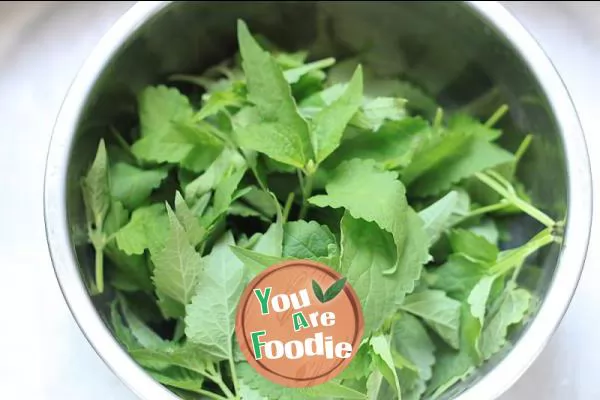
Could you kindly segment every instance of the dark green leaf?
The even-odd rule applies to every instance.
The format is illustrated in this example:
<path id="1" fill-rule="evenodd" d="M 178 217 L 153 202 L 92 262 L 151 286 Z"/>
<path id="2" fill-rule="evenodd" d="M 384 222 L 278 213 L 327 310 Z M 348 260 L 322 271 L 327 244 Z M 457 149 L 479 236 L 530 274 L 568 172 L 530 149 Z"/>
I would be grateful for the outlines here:
<path id="1" fill-rule="evenodd" d="M 323 301 L 321 302 L 325 303 L 332 300 L 342 291 L 347 280 L 345 277 L 338 280 L 327 289 L 323 297 Z"/>
<path id="2" fill-rule="evenodd" d="M 324 303 L 324 295 L 322 290 L 318 283 L 314 280 L 312 280 L 312 284 L 313 292 L 317 298 L 321 303 Z"/>

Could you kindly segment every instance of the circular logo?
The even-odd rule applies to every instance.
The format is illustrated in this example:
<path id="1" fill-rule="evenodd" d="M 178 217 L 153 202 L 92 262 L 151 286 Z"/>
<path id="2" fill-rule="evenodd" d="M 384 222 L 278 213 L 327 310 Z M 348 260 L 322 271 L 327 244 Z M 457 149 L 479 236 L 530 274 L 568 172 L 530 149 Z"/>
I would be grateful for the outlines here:
<path id="1" fill-rule="evenodd" d="M 355 292 L 341 275 L 331 268 L 316 262 L 305 260 L 294 260 L 271 266 L 253 279 L 243 293 L 237 310 L 236 327 L 236 336 L 242 352 L 250 365 L 266 378 L 278 384 L 289 387 L 310 387 L 326 382 L 338 375 L 350 362 L 358 348 L 363 335 L 363 319 L 361 306 Z"/>

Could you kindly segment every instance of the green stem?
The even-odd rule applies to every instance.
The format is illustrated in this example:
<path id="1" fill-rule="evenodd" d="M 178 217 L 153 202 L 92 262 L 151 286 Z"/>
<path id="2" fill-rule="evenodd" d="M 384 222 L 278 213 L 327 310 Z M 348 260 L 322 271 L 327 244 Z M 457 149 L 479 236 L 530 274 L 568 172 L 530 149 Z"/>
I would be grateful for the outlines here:
<path id="1" fill-rule="evenodd" d="M 531 204 L 523 200 L 508 189 L 488 175 L 484 173 L 475 173 L 476 177 L 518 208 L 547 227 L 551 227 L 555 225 L 555 221 L 554 220 Z"/>
<path id="2" fill-rule="evenodd" d="M 504 257 L 500 257 L 497 263 L 490 268 L 490 274 L 500 276 L 505 274 L 517 266 L 529 256 L 537 251 L 541 248 L 553 242 L 554 240 L 551 228 L 546 228 L 535 236 L 529 241 L 520 247 L 506 252 Z"/>
<path id="3" fill-rule="evenodd" d="M 290 192 L 287 197 L 282 216 L 283 223 L 287 222 L 295 196 L 295 192 Z"/>
<path id="4" fill-rule="evenodd" d="M 308 199 L 312 193 L 313 179 L 313 175 L 308 173 L 302 183 L 302 190 L 303 200 L 301 208 L 299 215 L 300 220 L 304 219 L 308 210 Z"/>
<path id="5" fill-rule="evenodd" d="M 201 389 L 195 389 L 194 392 L 195 392 L 202 395 L 207 397 L 208 398 L 216 400 L 228 400 L 229 398 Z"/>
<path id="6" fill-rule="evenodd" d="M 514 155 L 515 159 L 514 163 L 517 165 L 524 154 L 528 148 L 533 138 L 533 134 L 528 134 L 522 141 Z"/>
<path id="7" fill-rule="evenodd" d="M 504 104 L 499 107 L 489 119 L 485 122 L 484 126 L 488 128 L 490 128 L 494 126 L 506 113 L 509 109 L 508 105 Z"/>
<path id="8" fill-rule="evenodd" d="M 233 382 L 234 388 L 236 394 L 236 398 L 237 400 L 240 396 L 240 392 L 239 383 L 235 367 L 235 363 L 232 356 L 229 359 L 229 364 L 231 376 Z"/>
<path id="9" fill-rule="evenodd" d="M 472 217 L 501 210 L 510 206 L 510 202 L 504 200 L 499 201 L 499 202 L 472 210 L 461 218 L 455 225 L 456 225 Z"/>
<path id="10" fill-rule="evenodd" d="M 444 113 L 442 108 L 440 107 L 438 107 L 436 111 L 436 112 L 433 123 L 434 128 L 438 128 L 441 127 L 443 120 L 443 115 Z"/>
<path id="11" fill-rule="evenodd" d="M 103 265 L 104 258 L 103 255 L 103 246 L 95 246 L 95 278 L 96 286 L 98 293 L 102 293 L 104 288 Z"/>

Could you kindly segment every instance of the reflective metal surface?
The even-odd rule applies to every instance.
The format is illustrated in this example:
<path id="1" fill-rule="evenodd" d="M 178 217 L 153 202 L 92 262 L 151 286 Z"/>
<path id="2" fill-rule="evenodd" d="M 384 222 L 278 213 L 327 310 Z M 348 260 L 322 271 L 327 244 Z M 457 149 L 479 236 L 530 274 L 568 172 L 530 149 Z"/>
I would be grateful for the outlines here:
<path id="1" fill-rule="evenodd" d="M 80 356 L 69 358 L 67 354 L 85 354 L 87 348 L 84 342 L 77 341 L 78 333 L 72 329 L 59 329 L 61 319 L 68 319 L 61 307 L 54 282 L 48 279 L 48 263 L 45 251 L 40 245 L 43 234 L 35 217 L 24 218 L 25 224 L 18 224 L 17 214 L 27 214 L 28 207 L 35 209 L 35 197 L 40 195 L 40 169 L 49 126 L 66 87 L 79 62 L 98 36 L 106 27 L 108 21 L 116 16 L 118 7 L 124 6 L 114 3 L 99 9 L 90 4 L 69 5 L 63 4 L 50 5 L 40 9 L 38 15 L 21 20 L 25 26 L 31 26 L 31 21 L 37 21 L 37 29 L 21 29 L 21 39 L 29 39 L 26 46 L 11 47 L 10 42 L 0 41 L 0 67 L 3 73 L 0 79 L 0 94 L 14 93 L 13 97 L 5 96 L 0 97 L 9 129 L 23 134 L 8 137 L 2 136 L 2 162 L 24 166 L 23 172 L 7 175 L 8 189 L 18 193 L 30 194 L 31 200 L 24 196 L 14 200 L 8 199 L 6 205 L 6 220 L 12 221 L 10 235 L 8 230 L 2 230 L 2 239 L 6 238 L 8 259 L 3 255 L 3 265 L 24 265 L 27 272 L 17 272 L 24 282 L 32 282 L 32 293 L 36 293 L 35 304 L 43 304 L 55 313 L 36 312 L 34 307 L 26 308 L 36 323 L 24 322 L 27 331 L 49 332 L 47 341 L 30 340 L 38 351 L 23 350 L 35 355 L 44 354 L 45 363 L 38 362 L 40 375 L 54 375 L 54 380 L 50 380 L 40 388 L 32 386 L 37 392 L 35 398 L 102 398 L 126 398 L 126 393 L 110 376 L 95 372 L 87 374 L 88 380 L 77 379 L 77 376 L 85 376 L 87 370 L 69 364 Z M 25 310 L 13 309 L 9 317 L 19 320 Z M 106 382 L 112 382 L 116 389 L 101 396 L 102 391 L 110 387 Z M 8 358 L 23 367 L 32 363 L 20 363 L 16 355 Z M 28 113 L 33 107 L 37 112 L 37 119 L 33 121 Z M 23 187 L 23 182 L 29 179 L 32 183 L 28 190 Z M 54 301 L 44 302 L 44 296 L 38 296 L 39 291 Z M 78 387 L 77 381 L 85 381 L 88 388 Z M 49 368 L 55 363 L 62 365 L 63 369 Z M 0 28 L 0 35 L 8 27 L 4 23 Z M 52 339 L 63 345 L 51 346 Z M 81 21 L 96 21 L 97 26 L 92 23 L 83 24 Z M 95 360 L 88 350 L 89 359 L 92 364 Z M 95 371 L 105 371 L 99 363 Z M 112 357 L 109 352 L 102 351 L 106 358 Z M 37 249 L 27 253 L 18 249 Z M 518 392 L 511 392 L 511 398 L 518 396 Z M 18 294 L 15 284 L 11 293 Z M 0 12 L 0 20 L 5 16 L 6 12 Z M 42 271 L 44 279 L 40 279 L 38 271 Z M 44 102 L 53 106 L 43 108 Z M 77 32 L 91 32 L 93 26 L 95 34 Z M 109 18 L 108 13 L 109 8 L 113 14 Z M 23 307 L 28 307 L 29 303 L 23 302 Z M 15 148 L 20 151 L 4 151 Z M 103 14 L 106 18 L 102 27 Z M 98 385 L 92 390 L 95 381 Z M 60 335 L 63 339 L 53 338 Z M 16 377 L 11 383 L 18 382 Z M 11 390 L 9 385 L 4 390 Z"/>

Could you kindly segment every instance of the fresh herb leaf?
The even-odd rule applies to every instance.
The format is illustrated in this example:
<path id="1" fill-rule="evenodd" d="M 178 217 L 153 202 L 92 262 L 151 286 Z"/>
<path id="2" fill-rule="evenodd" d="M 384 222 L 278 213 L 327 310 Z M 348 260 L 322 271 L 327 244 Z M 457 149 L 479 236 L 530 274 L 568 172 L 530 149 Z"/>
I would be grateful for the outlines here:
<path id="1" fill-rule="evenodd" d="M 362 99 L 362 70 L 359 66 L 347 87 L 342 95 L 330 105 L 324 108 L 317 114 L 312 122 L 312 127 L 310 131 L 312 145 L 317 164 L 321 162 L 335 150 L 339 146 L 345 127 L 361 105 Z"/>
<path id="2" fill-rule="evenodd" d="M 420 317 L 445 341 L 454 348 L 459 349 L 460 310 L 461 306 L 460 302 L 446 296 L 444 292 L 436 290 L 427 290 L 407 296 L 401 306 L 403 310 Z"/>
<path id="3" fill-rule="evenodd" d="M 401 182 L 397 180 L 395 173 L 379 169 L 373 161 L 367 160 L 352 160 L 343 163 L 335 170 L 326 186 L 327 195 L 318 195 L 311 198 L 309 202 L 320 207 L 344 208 L 355 218 L 360 218 L 370 222 L 375 222 L 379 227 L 392 235 L 396 246 L 396 262 L 383 272 L 392 274 L 397 271 L 407 233 L 406 220 L 409 208 L 406 200 L 405 189 Z"/>
<path id="4" fill-rule="evenodd" d="M 205 262 L 190 243 L 186 232 L 174 213 L 167 204 L 167 210 L 169 222 L 169 228 L 168 237 L 163 248 L 156 250 L 151 249 L 151 254 L 152 260 L 155 266 L 154 273 L 154 282 L 157 290 L 163 293 L 182 304 L 187 305 L 196 291 L 197 286 L 203 276 L 203 270 L 205 266 Z"/>
<path id="5" fill-rule="evenodd" d="M 167 233 L 165 229 L 168 225 L 168 217 L 163 204 L 154 204 L 147 206 L 138 208 L 132 213 L 130 221 L 116 233 L 115 238 L 119 248 L 128 255 L 143 254 L 146 249 L 157 250 L 165 243 Z"/>
<path id="6" fill-rule="evenodd" d="M 309 128 L 307 123 L 298 112 L 289 85 L 286 81 L 282 71 L 273 58 L 263 50 L 251 35 L 245 23 L 239 20 L 238 25 L 238 40 L 243 61 L 242 65 L 246 75 L 248 91 L 248 100 L 255 105 L 263 122 L 246 126 L 237 132 L 237 141 L 244 147 L 264 153 L 276 160 L 302 169 L 313 156 L 309 134 Z"/>
<path id="7" fill-rule="evenodd" d="M 300 220 L 286 223 L 283 228 L 283 256 L 301 259 L 310 259 L 318 261 L 321 257 L 328 257 L 330 254 L 329 245 L 336 245 L 336 240 L 332 232 L 325 226 L 313 221 L 308 222 Z"/>
<path id="8" fill-rule="evenodd" d="M 147 200 L 153 190 L 159 187 L 161 183 L 168 175 L 168 170 L 164 168 L 151 170 L 144 170 L 128 164 L 122 163 L 116 163 L 110 168 L 111 195 L 129 209 L 134 209 L 140 206 Z"/>
<path id="9" fill-rule="evenodd" d="M 235 324 L 235 314 L 240 295 L 245 284 L 243 264 L 237 259 L 230 249 L 230 245 L 235 243 L 231 233 L 227 233 L 215 246 L 212 252 L 206 259 L 203 275 L 195 289 L 195 294 L 190 304 L 186 306 L 185 330 L 187 338 L 207 353 L 219 359 L 231 359 L 233 355 L 232 340 Z"/>

